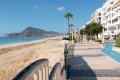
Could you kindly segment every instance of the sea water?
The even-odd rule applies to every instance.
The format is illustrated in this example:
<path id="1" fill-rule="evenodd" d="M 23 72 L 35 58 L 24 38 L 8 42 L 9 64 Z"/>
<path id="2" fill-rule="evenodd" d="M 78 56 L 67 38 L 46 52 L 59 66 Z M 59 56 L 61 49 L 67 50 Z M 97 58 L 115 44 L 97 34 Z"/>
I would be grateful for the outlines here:
<path id="1" fill-rule="evenodd" d="M 0 37 L 0 44 L 5 44 L 14 43 L 27 42 L 31 41 L 38 40 L 46 38 L 49 38 L 47 37 Z"/>

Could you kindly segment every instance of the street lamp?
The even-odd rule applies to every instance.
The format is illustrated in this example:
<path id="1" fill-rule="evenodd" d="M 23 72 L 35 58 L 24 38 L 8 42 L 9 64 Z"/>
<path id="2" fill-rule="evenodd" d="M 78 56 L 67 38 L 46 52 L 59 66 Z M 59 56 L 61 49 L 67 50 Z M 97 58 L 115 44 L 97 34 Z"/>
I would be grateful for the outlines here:
<path id="1" fill-rule="evenodd" d="M 69 25 L 70 29 L 70 37 L 72 34 L 72 27 L 75 25 L 71 24 Z"/>
<path id="2" fill-rule="evenodd" d="M 73 42 L 74 35 L 74 30 L 75 29 L 71 28 L 72 32 L 72 44 L 74 41 Z"/>
<path id="3" fill-rule="evenodd" d="M 103 43 L 103 47 L 105 43 L 104 34 L 104 26 L 103 28 L 103 32 L 102 30 L 103 34 L 103 42 L 102 40 Z"/>

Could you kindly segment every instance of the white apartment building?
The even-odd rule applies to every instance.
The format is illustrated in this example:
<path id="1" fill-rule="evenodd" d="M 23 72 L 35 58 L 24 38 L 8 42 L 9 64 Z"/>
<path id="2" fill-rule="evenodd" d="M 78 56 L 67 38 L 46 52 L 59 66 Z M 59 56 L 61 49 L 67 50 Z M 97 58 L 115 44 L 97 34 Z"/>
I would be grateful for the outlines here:
<path id="1" fill-rule="evenodd" d="M 91 22 L 100 22 L 101 24 L 101 8 L 98 9 L 93 13 L 91 18 L 90 21 Z"/>
<path id="2" fill-rule="evenodd" d="M 106 29 L 104 36 L 105 35 L 113 36 L 116 35 L 120 33 L 120 0 L 106 0 L 106 1 L 101 8 L 97 9 L 93 14 L 90 20 L 90 22 L 96 21 L 94 22 L 100 22 Z"/>

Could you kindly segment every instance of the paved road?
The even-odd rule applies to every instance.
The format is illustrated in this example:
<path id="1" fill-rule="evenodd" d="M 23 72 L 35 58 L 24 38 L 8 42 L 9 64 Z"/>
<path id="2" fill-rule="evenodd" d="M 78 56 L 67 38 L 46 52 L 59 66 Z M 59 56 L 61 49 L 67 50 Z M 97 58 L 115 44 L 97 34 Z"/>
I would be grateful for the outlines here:
<path id="1" fill-rule="evenodd" d="M 72 44 L 72 45 L 69 50 L 68 59 L 69 70 L 68 72 L 71 80 L 120 80 L 120 64 L 118 63 L 114 60 L 105 55 L 100 52 L 101 47 L 102 49 L 101 45 L 97 44 L 89 43 L 85 41 L 83 42 Z"/>

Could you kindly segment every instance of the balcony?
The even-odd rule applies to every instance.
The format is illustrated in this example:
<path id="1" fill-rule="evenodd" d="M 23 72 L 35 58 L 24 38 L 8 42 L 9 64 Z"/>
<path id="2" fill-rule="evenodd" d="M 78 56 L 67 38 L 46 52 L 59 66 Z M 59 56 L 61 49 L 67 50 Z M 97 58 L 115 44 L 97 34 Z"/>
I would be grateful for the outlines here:
<path id="1" fill-rule="evenodd" d="M 115 11 L 119 9 L 120 9 L 120 6 L 118 6 L 112 10 Z"/>

